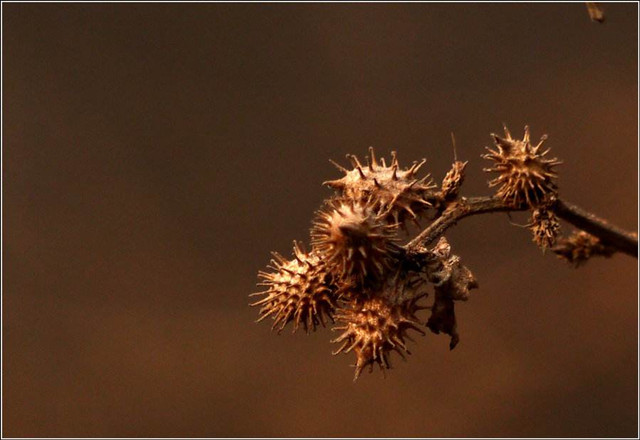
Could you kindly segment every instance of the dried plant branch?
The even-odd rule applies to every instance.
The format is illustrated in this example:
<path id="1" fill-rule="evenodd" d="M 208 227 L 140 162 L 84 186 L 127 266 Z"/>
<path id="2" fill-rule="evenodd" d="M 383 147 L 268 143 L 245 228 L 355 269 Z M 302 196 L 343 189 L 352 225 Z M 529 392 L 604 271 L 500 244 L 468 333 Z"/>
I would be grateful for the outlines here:
<path id="1" fill-rule="evenodd" d="M 444 233 L 464 217 L 499 212 L 529 211 L 532 240 L 544 251 L 549 248 L 559 257 L 578 267 L 594 256 L 608 257 L 619 251 L 637 258 L 637 236 L 558 198 L 556 167 L 561 163 L 558 159 L 546 157 L 550 150 L 542 148 L 546 135 L 535 145 L 531 143 L 529 129 L 525 127 L 523 139 L 514 139 L 506 126 L 504 136 L 492 135 L 494 144 L 483 157 L 492 162 L 492 167 L 484 170 L 497 175 L 488 185 L 497 188 L 493 196 L 467 198 L 460 196 L 467 163 L 456 159 L 440 184 L 436 184 L 429 174 L 418 178 L 418 172 L 427 160 L 416 161 L 409 168 L 401 168 L 394 151 L 388 166 L 384 158 L 378 159 L 371 148 L 364 164 L 355 155 L 347 155 L 352 167 L 348 169 L 334 163 L 344 176 L 324 183 L 337 191 L 316 214 L 311 231 L 311 249 L 308 253 L 295 241 L 292 260 L 275 253 L 268 272 L 259 272 L 266 290 L 252 294 L 263 297 L 251 305 L 260 307 L 258 322 L 269 317 L 278 333 L 291 323 L 294 333 L 301 325 L 308 333 L 330 322 L 338 324 L 331 329 L 341 333 L 331 341 L 342 345 L 333 354 L 355 352 L 355 379 L 367 367 L 379 366 L 383 371 L 391 367 L 390 356 L 393 351 L 404 358 L 410 352 L 406 344 L 410 331 L 424 335 L 423 325 L 435 334 L 443 333 L 450 336 L 449 348 L 453 349 L 460 340 L 455 312 L 455 302 L 468 300 L 472 289 L 479 288 L 475 276 L 452 251 Z M 401 231 L 410 222 L 419 225 L 418 219 L 427 219 L 430 224 L 404 246 L 399 245 Z M 581 229 L 568 237 L 559 237 L 559 218 Z M 434 301 L 428 306 L 419 304 L 432 286 Z M 430 310 L 430 317 L 423 322 L 417 313 L 424 309 Z"/>
<path id="2" fill-rule="evenodd" d="M 625 231 L 603 219 L 574 205 L 561 200 L 557 200 L 553 208 L 555 212 L 559 217 L 580 229 L 585 231 L 594 236 L 598 237 L 604 244 L 608 245 L 617 251 L 622 252 L 637 258 L 638 256 L 638 239 L 637 234 Z"/>
<path id="3" fill-rule="evenodd" d="M 500 212 L 526 211 L 530 208 L 524 204 L 516 207 L 498 197 L 476 197 L 472 198 L 465 198 L 449 203 L 442 215 L 435 220 L 417 236 L 404 246 L 408 253 L 414 252 L 418 249 L 429 245 L 442 236 L 447 229 L 463 218 L 473 215 Z M 557 199 L 549 208 L 560 218 L 600 239 L 605 244 L 615 250 L 638 258 L 638 239 L 636 234 L 624 230 L 572 204 Z"/>
<path id="4" fill-rule="evenodd" d="M 476 197 L 468 199 L 464 198 L 451 202 L 440 216 L 435 220 L 417 236 L 405 245 L 405 250 L 409 253 L 415 252 L 420 248 L 426 247 L 442 236 L 447 229 L 455 224 L 463 218 L 473 215 L 496 212 L 507 212 L 528 210 L 528 207 L 515 208 L 501 198 L 497 197 Z"/>

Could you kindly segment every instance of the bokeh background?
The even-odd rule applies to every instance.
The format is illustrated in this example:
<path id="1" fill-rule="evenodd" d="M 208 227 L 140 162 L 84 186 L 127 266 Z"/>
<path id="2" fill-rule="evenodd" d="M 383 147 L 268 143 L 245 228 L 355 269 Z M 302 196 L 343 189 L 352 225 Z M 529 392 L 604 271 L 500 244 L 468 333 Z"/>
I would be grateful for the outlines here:
<path id="1" fill-rule="evenodd" d="M 306 240 L 313 212 L 331 192 L 320 183 L 340 175 L 328 161 L 329 157 L 346 164 L 345 153 L 364 155 L 372 144 L 382 156 L 397 148 L 402 165 L 426 156 L 433 176 L 441 180 L 452 159 L 450 131 L 456 134 L 459 157 L 470 160 L 465 195 L 489 194 L 480 154 L 505 121 L 518 137 L 529 123 L 534 140 L 548 132 L 548 144 L 564 162 L 559 180 L 561 196 L 628 229 L 637 230 L 638 143 L 637 134 L 637 4 L 607 4 L 605 25 L 591 22 L 582 4 L 3 4 L 4 157 L 3 431 L 4 436 L 205 436 L 368 436 L 637 436 L 637 260 L 624 255 L 594 260 L 578 270 L 535 248 L 527 230 L 510 225 L 504 213 L 466 219 L 446 235 L 481 283 L 471 299 L 457 307 L 461 343 L 450 353 L 446 335 L 417 337 L 408 362 L 397 361 L 385 380 L 378 370 L 352 383 L 351 355 L 330 356 L 332 331 L 275 335 L 246 304 L 272 249 L 289 256 L 292 239 Z M 513 215 L 513 222 L 526 223 L 526 215 Z"/>

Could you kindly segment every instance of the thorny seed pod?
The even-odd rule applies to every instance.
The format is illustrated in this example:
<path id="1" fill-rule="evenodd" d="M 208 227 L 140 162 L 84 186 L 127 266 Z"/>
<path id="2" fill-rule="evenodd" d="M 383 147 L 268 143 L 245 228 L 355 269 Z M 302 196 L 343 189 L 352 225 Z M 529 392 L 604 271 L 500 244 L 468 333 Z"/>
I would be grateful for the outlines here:
<path id="1" fill-rule="evenodd" d="M 376 210 L 381 212 L 387 223 L 400 224 L 404 226 L 407 218 L 417 223 L 418 215 L 433 205 L 429 201 L 433 196 L 431 190 L 436 187 L 433 183 L 429 174 L 419 179 L 415 176 L 426 161 L 414 162 L 410 168 L 405 170 L 400 169 L 395 150 L 392 154 L 392 160 L 390 166 L 386 165 L 384 158 L 378 163 L 373 148 L 369 147 L 370 157 L 365 165 L 361 164 L 356 155 L 347 155 L 354 169 L 348 170 L 332 161 L 336 167 L 345 173 L 345 177 L 323 183 L 340 191 L 343 198 L 369 204 Z"/>
<path id="2" fill-rule="evenodd" d="M 560 227 L 559 223 L 556 216 L 553 211 L 541 207 L 532 211 L 532 216 L 530 224 L 530 228 L 533 234 L 533 240 L 544 252 L 547 248 L 551 248 L 555 243 Z"/>
<path id="3" fill-rule="evenodd" d="M 610 257 L 615 253 L 615 249 L 602 243 L 600 239 L 584 231 L 576 231 L 568 238 L 562 238 L 558 239 L 556 245 L 551 249 L 558 257 L 577 267 L 583 264 L 593 256 L 599 256 Z"/>
<path id="4" fill-rule="evenodd" d="M 327 209 L 318 212 L 311 231 L 312 244 L 314 248 L 326 264 L 328 269 L 339 278 L 354 278 L 357 282 L 373 281 L 382 278 L 384 274 L 392 265 L 397 246 L 394 244 L 397 226 L 388 224 L 369 206 L 359 203 L 354 203 L 338 200 L 330 203 Z"/>
<path id="5" fill-rule="evenodd" d="M 262 306 L 259 312 L 260 316 L 258 322 L 268 317 L 272 317 L 274 321 L 272 329 L 277 328 L 279 334 L 289 322 L 294 321 L 294 333 L 301 323 L 307 333 L 311 330 L 315 330 L 317 325 L 326 326 L 326 318 L 333 320 L 332 316 L 334 308 L 332 279 L 318 255 L 313 252 L 306 254 L 294 241 L 294 260 L 287 260 L 275 252 L 270 267 L 274 272 L 259 271 L 259 275 L 264 281 L 258 284 L 268 287 L 265 291 L 255 293 L 249 296 L 266 295 L 263 299 L 251 304 L 251 306 Z"/>
<path id="6" fill-rule="evenodd" d="M 422 335 L 426 334 L 421 330 L 419 320 L 415 315 L 418 310 L 425 308 L 417 305 L 417 300 L 425 295 L 419 295 L 410 300 L 397 303 L 386 297 L 373 297 L 353 303 L 350 308 L 341 309 L 336 315 L 336 320 L 342 324 L 332 330 L 337 331 L 343 331 L 341 335 L 331 342 L 343 344 L 333 354 L 354 352 L 356 356 L 355 373 L 354 382 L 358 378 L 365 367 L 369 366 L 371 372 L 376 362 L 382 371 L 391 368 L 389 361 L 389 353 L 394 350 L 403 358 L 410 353 L 405 344 L 405 338 L 410 339 L 406 332 L 411 328 Z"/>
<path id="7" fill-rule="evenodd" d="M 485 169 L 485 171 L 499 173 L 498 177 L 489 182 L 490 187 L 501 185 L 496 195 L 514 206 L 521 206 L 524 202 L 529 206 L 534 207 L 544 202 L 547 197 L 556 193 L 557 187 L 553 180 L 557 175 L 552 168 L 562 163 L 556 158 L 548 159 L 544 157 L 551 149 L 538 152 L 548 136 L 544 135 L 536 146 L 531 146 L 529 129 L 526 125 L 523 140 L 514 140 L 505 125 L 505 138 L 492 134 L 498 151 L 487 148 L 489 152 L 481 157 L 495 161 L 494 167 Z"/>

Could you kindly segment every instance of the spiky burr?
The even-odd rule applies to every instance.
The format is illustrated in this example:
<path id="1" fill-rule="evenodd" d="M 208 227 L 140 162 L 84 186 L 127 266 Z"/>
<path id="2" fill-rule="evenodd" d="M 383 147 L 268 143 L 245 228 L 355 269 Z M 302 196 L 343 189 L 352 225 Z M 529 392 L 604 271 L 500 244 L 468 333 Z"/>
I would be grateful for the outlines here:
<path id="1" fill-rule="evenodd" d="M 543 136 L 537 145 L 531 146 L 529 127 L 525 125 L 525 132 L 522 140 L 512 139 L 510 131 L 504 126 L 505 138 L 492 134 L 497 150 L 486 148 L 490 152 L 481 157 L 496 162 L 492 168 L 485 168 L 486 172 L 498 173 L 498 177 L 489 182 L 490 187 L 500 186 L 496 195 L 516 207 L 524 204 L 534 207 L 546 201 L 547 197 L 557 192 L 557 187 L 554 180 L 557 176 L 553 168 L 561 163 L 557 158 L 549 159 L 545 158 L 551 149 L 540 152 L 541 147 L 548 136 Z"/>
<path id="2" fill-rule="evenodd" d="M 373 206 L 357 202 L 341 200 L 334 200 L 323 209 L 318 212 L 311 231 L 312 244 L 316 252 L 323 260 L 330 271 L 342 279 L 352 279 L 360 283 L 370 283 L 380 279 L 393 264 L 393 258 L 398 248 L 395 244 L 397 226 L 387 224 Z"/>
<path id="3" fill-rule="evenodd" d="M 306 253 L 294 242 L 294 256 L 293 260 L 288 260 L 277 253 L 273 253 L 275 258 L 271 260 L 270 272 L 260 271 L 259 275 L 264 281 L 258 284 L 266 287 L 265 291 L 255 293 L 249 296 L 265 296 L 250 306 L 261 306 L 258 322 L 270 317 L 274 320 L 272 329 L 277 329 L 279 334 L 289 322 L 293 322 L 293 332 L 297 330 L 301 323 L 307 333 L 311 330 L 315 330 L 318 325 L 325 326 L 327 318 L 333 321 L 334 301 L 335 286 L 331 276 L 318 255 L 314 252 Z"/>
<path id="4" fill-rule="evenodd" d="M 392 154 L 391 164 L 387 166 L 383 157 L 379 163 L 371 146 L 369 150 L 370 156 L 364 166 L 355 155 L 347 155 L 354 169 L 349 170 L 332 161 L 336 167 L 346 174 L 340 179 L 324 182 L 324 184 L 338 190 L 343 198 L 354 200 L 369 204 L 374 209 L 383 213 L 383 218 L 389 223 L 404 225 L 407 219 L 417 222 L 419 215 L 431 206 L 432 189 L 436 187 L 429 174 L 421 178 L 416 177 L 418 172 L 426 161 L 414 162 L 410 168 L 401 170 L 395 150 Z"/>
<path id="5" fill-rule="evenodd" d="M 420 295 L 411 299 L 398 302 L 383 296 L 376 296 L 352 303 L 351 307 L 342 309 L 336 315 L 336 320 L 341 324 L 332 330 L 337 331 L 343 331 L 341 335 L 331 342 L 343 344 L 333 354 L 354 352 L 356 357 L 354 382 L 358 378 L 365 367 L 369 366 L 371 371 L 374 364 L 378 364 L 382 371 L 390 368 L 389 355 L 391 351 L 395 351 L 403 358 L 410 353 L 404 339 L 409 339 L 407 332 L 412 329 L 423 335 L 425 334 L 420 327 L 420 323 L 415 313 L 424 307 L 417 306 L 417 301 L 424 295 Z"/>

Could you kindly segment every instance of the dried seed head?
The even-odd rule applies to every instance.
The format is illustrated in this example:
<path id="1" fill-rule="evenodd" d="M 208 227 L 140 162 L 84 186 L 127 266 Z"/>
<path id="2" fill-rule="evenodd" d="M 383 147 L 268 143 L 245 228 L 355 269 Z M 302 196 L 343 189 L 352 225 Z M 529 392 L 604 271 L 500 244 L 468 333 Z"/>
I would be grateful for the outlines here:
<path id="1" fill-rule="evenodd" d="M 600 239 L 584 231 L 576 231 L 568 238 L 562 238 L 558 239 L 556 245 L 551 249 L 559 258 L 563 259 L 577 267 L 583 264 L 589 259 L 594 256 L 600 256 L 609 257 L 615 253 L 615 249 L 602 243 Z"/>
<path id="2" fill-rule="evenodd" d="M 551 248 L 555 243 L 560 227 L 560 225 L 554 212 L 545 208 L 541 207 L 532 211 L 532 216 L 530 224 L 530 228 L 533 234 L 533 240 L 544 252 L 547 248 Z"/>
<path id="3" fill-rule="evenodd" d="M 419 214 L 431 206 L 429 200 L 432 196 L 431 190 L 436 187 L 433 183 L 429 174 L 419 179 L 415 176 L 427 159 L 415 163 L 407 170 L 400 169 L 396 154 L 392 151 L 392 158 L 390 166 L 386 165 L 384 157 L 379 164 L 375 156 L 374 150 L 370 147 L 370 157 L 365 165 L 361 164 L 355 155 L 347 155 L 353 166 L 353 170 L 348 170 L 334 163 L 345 174 L 344 178 L 325 182 L 323 183 L 340 191 L 342 196 L 349 199 L 369 204 L 376 210 L 382 212 L 387 223 L 400 224 L 404 225 L 406 220 L 410 219 L 416 222 Z"/>
<path id="4" fill-rule="evenodd" d="M 266 296 L 250 306 L 261 306 L 258 322 L 268 317 L 273 318 L 274 322 L 272 328 L 280 333 L 289 322 L 294 321 L 294 333 L 302 323 L 305 331 L 315 330 L 318 324 L 326 325 L 325 317 L 333 320 L 332 315 L 334 308 L 332 278 L 326 269 L 319 256 L 313 252 L 308 254 L 301 250 L 298 244 L 294 242 L 294 259 L 288 260 L 274 252 L 275 259 L 271 261 L 272 272 L 259 271 L 259 275 L 264 281 L 258 284 L 266 286 L 267 290 L 250 295 L 255 296 Z"/>
<path id="5" fill-rule="evenodd" d="M 531 145 L 530 140 L 529 127 L 526 125 L 523 140 L 514 140 L 509 131 L 505 126 L 506 139 L 492 134 L 498 151 L 487 148 L 489 152 L 481 157 L 495 161 L 494 166 L 484 171 L 499 173 L 498 177 L 489 182 L 490 187 L 501 185 L 496 195 L 515 206 L 520 206 L 525 203 L 529 206 L 534 207 L 545 201 L 547 197 L 556 193 L 557 187 L 553 180 L 557 175 L 553 168 L 561 163 L 557 158 L 549 159 L 543 157 L 551 150 L 539 151 L 546 138 L 545 134 L 536 146 Z"/>
<path id="6" fill-rule="evenodd" d="M 459 336 L 457 330 L 454 301 L 466 301 L 469 297 L 470 290 L 478 287 L 478 284 L 470 270 L 466 267 L 460 264 L 460 258 L 457 256 L 451 256 L 443 265 L 445 269 L 450 275 L 440 284 L 435 286 L 435 297 L 434 302 L 431 308 L 432 312 L 427 323 L 427 327 L 433 332 L 437 334 L 442 332 L 451 336 L 450 344 L 449 346 L 451 350 L 459 343 Z"/>
<path id="7" fill-rule="evenodd" d="M 451 170 L 447 172 L 442 182 L 442 197 L 448 201 L 456 199 L 465 176 L 464 172 L 468 162 L 455 161 L 452 165 Z"/>
<path id="8" fill-rule="evenodd" d="M 480 287 L 473 274 L 467 267 L 461 264 L 461 257 L 451 254 L 451 248 L 445 237 L 441 237 L 437 244 L 431 251 L 434 257 L 432 261 L 426 268 L 429 281 L 434 284 L 436 292 L 440 291 L 446 296 L 454 300 L 466 301 L 469 298 L 470 290 Z"/>
<path id="9" fill-rule="evenodd" d="M 397 248 L 394 243 L 397 230 L 397 226 L 388 224 L 369 206 L 363 204 L 337 200 L 329 203 L 328 208 L 318 212 L 311 231 L 311 235 L 313 247 L 326 264 L 329 270 L 340 278 L 353 278 L 359 282 L 369 282 L 381 279 L 387 270 L 392 267 L 393 258 Z"/>
<path id="10" fill-rule="evenodd" d="M 459 341 L 456 322 L 454 301 L 465 301 L 469 298 L 470 290 L 478 287 L 478 283 L 472 273 L 467 267 L 462 265 L 460 257 L 451 254 L 451 247 L 445 237 L 441 237 L 437 244 L 430 251 L 431 257 L 426 267 L 428 280 L 435 285 L 435 298 L 431 309 L 432 313 L 427 323 L 427 327 L 436 334 L 442 332 L 451 336 L 449 348 L 453 350 Z"/>
<path id="11" fill-rule="evenodd" d="M 375 362 L 383 371 L 391 367 L 388 359 L 390 351 L 395 351 L 404 358 L 405 353 L 410 354 L 405 343 L 405 338 L 410 339 L 407 334 L 408 329 L 412 329 L 423 335 L 426 334 L 419 328 L 420 324 L 415 314 L 420 308 L 416 303 L 419 297 L 396 304 L 386 297 L 372 297 L 352 304 L 351 308 L 342 309 L 336 316 L 336 320 L 342 324 L 332 329 L 343 333 L 331 342 L 343 344 L 333 354 L 354 352 L 356 356 L 355 373 L 354 381 L 358 378 L 364 368 L 369 365 L 371 371 Z"/>

